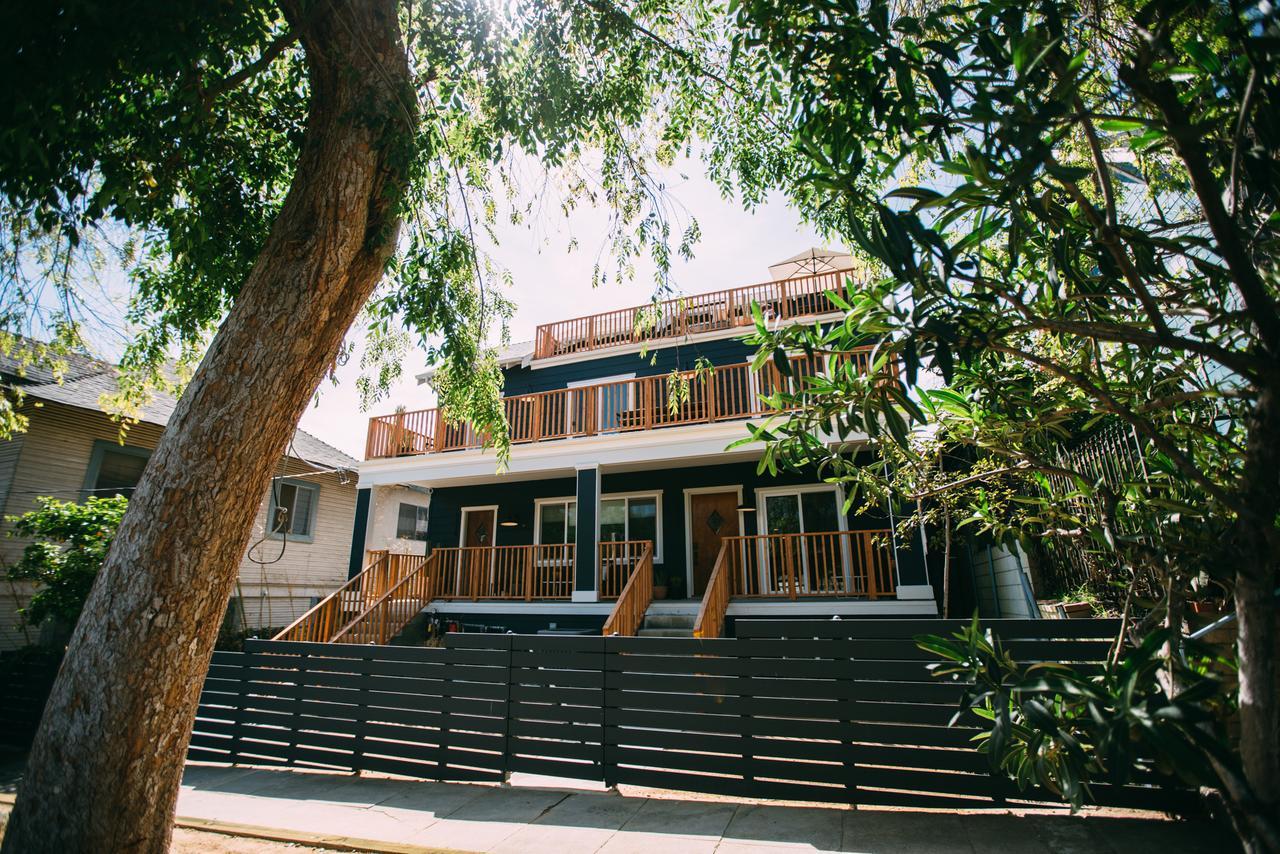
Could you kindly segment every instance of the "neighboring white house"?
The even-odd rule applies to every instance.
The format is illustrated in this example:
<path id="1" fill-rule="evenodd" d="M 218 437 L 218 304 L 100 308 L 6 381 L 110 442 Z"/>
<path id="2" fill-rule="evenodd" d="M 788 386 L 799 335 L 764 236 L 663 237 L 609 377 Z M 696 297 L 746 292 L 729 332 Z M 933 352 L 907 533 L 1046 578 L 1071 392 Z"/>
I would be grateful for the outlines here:
<path id="1" fill-rule="evenodd" d="M 171 397 L 158 394 L 120 444 L 119 425 L 99 409 L 100 395 L 116 391 L 116 367 L 85 356 L 70 355 L 61 384 L 44 368 L 32 367 L 20 372 L 16 360 L 0 355 L 0 375 L 6 388 L 20 387 L 25 396 L 21 411 L 30 418 L 29 429 L 0 444 L 0 516 L 16 516 L 35 508 L 39 495 L 78 501 L 93 495 L 128 494 L 135 485 L 177 402 Z M 252 499 L 261 503 L 250 546 L 241 565 L 237 596 L 247 628 L 286 626 L 345 580 L 351 570 L 351 532 L 356 513 L 355 460 L 299 429 L 269 491 Z M 22 626 L 16 610 L 25 605 L 33 591 L 29 585 L 11 583 L 0 571 L 0 650 L 21 646 L 36 640 L 35 629 Z M 13 525 L 0 520 L 0 562 L 6 565 L 17 559 L 28 541 L 8 535 Z M 268 513 L 276 522 L 272 531 L 267 529 Z"/>

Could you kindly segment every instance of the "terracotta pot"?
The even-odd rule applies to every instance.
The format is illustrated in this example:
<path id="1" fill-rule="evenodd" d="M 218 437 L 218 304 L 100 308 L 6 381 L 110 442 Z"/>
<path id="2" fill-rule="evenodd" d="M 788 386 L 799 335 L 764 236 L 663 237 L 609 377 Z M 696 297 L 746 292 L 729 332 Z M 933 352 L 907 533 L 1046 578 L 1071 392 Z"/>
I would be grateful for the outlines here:
<path id="1" fill-rule="evenodd" d="M 663 600 L 667 598 L 668 590 L 665 585 L 655 585 L 653 588 L 653 599 L 658 600 Z"/>

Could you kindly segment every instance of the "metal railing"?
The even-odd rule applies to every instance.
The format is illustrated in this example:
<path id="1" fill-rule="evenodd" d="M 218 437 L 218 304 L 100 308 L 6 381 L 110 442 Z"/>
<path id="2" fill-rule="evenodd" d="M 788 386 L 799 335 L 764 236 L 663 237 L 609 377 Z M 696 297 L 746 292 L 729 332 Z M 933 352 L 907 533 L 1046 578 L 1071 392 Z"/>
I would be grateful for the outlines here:
<path id="1" fill-rule="evenodd" d="M 621 309 L 540 325 L 536 329 L 534 358 L 538 359 L 748 326 L 752 324 L 751 304 L 757 302 L 766 318 L 789 319 L 832 313 L 840 309 L 826 296 L 828 291 L 844 292 L 848 271 L 833 271 L 810 276 L 760 283 Z"/>
<path id="2" fill-rule="evenodd" d="M 772 362 L 756 372 L 745 362 L 702 371 L 682 372 L 674 381 L 670 375 L 656 375 L 506 398 L 503 402 L 511 443 L 520 444 L 749 418 L 775 413 L 764 398 L 779 392 L 801 392 L 806 377 L 822 375 L 828 370 L 828 357 L 799 355 L 790 358 L 791 376 L 784 375 Z M 388 458 L 484 447 L 485 437 L 464 424 L 449 424 L 440 410 L 432 408 L 370 418 L 366 447 L 366 459 Z M 849 364 L 855 372 L 868 373 L 872 366 L 872 348 L 859 348 L 832 358 Z"/>

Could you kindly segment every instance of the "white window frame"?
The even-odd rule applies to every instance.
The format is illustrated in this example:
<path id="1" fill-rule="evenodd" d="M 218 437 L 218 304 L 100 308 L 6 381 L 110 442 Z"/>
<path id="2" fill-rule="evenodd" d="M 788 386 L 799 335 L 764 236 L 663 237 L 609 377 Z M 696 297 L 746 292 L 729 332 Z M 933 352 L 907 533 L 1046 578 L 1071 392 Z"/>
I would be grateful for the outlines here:
<path id="1" fill-rule="evenodd" d="M 316 529 L 318 522 L 318 510 L 320 495 L 320 485 L 294 478 L 280 478 L 272 481 L 269 492 L 266 526 L 268 536 L 273 539 L 287 539 L 294 542 L 311 543 L 315 541 Z M 309 512 L 307 530 L 306 534 L 292 534 L 293 518 L 289 519 L 288 525 L 289 529 L 284 531 L 275 531 L 274 524 L 277 507 L 278 488 L 286 485 L 292 486 L 299 490 L 308 490 L 312 496 Z"/>
<path id="2" fill-rule="evenodd" d="M 634 498 L 652 498 L 656 500 L 656 525 L 653 562 L 657 564 L 663 563 L 663 544 L 664 540 L 663 521 L 663 494 L 661 490 L 644 490 L 632 492 L 601 494 L 598 501 L 599 505 L 596 535 L 597 543 L 602 542 L 600 531 L 602 526 L 603 505 L 606 501 L 622 499 L 627 500 Z M 630 540 L 629 521 L 629 512 L 624 512 L 626 531 L 625 538 Z"/>
<path id="3" fill-rule="evenodd" d="M 569 382 L 565 385 L 567 389 L 580 389 L 588 387 L 635 380 L 637 376 L 635 372 L 629 373 Z M 597 424 L 602 423 L 604 400 L 597 394 L 595 418 Z M 634 407 L 634 386 L 630 386 L 628 392 L 628 398 L 627 405 Z M 617 424 L 611 427 L 600 432 L 611 433 L 617 431 Z M 569 412 L 573 407 L 566 407 L 566 418 Z"/>
<path id="4" fill-rule="evenodd" d="M 557 497 L 539 498 L 534 500 L 534 545 L 559 545 L 557 544 L 546 544 L 541 541 L 541 516 L 544 505 L 562 505 L 574 504 L 573 515 L 575 534 L 577 530 L 577 496 L 566 496 L 564 497 Z"/>
<path id="5" fill-rule="evenodd" d="M 427 513 L 429 523 L 429 505 L 424 505 L 409 501 L 399 500 L 397 504 L 396 535 L 396 539 L 410 540 L 414 542 L 428 542 L 429 530 L 424 529 L 424 536 L 420 539 L 416 536 L 402 536 L 400 533 L 400 509 L 406 506 L 415 508 L 415 510 Z M 415 523 L 417 513 L 415 511 Z"/>
<path id="6" fill-rule="evenodd" d="M 757 505 L 757 533 L 761 535 L 769 535 L 767 513 L 766 498 L 793 495 L 797 496 L 797 507 L 800 521 L 801 533 L 811 533 L 805 529 L 803 517 L 803 505 L 799 498 L 800 494 L 810 493 L 829 492 L 835 495 L 838 532 L 848 532 L 848 520 L 844 508 L 844 491 L 839 485 L 827 484 L 809 484 L 803 485 L 757 488 L 755 492 Z M 842 538 L 842 566 L 845 590 L 851 589 L 849 573 L 852 561 L 847 538 Z M 763 539 L 759 543 L 760 553 L 758 563 L 761 575 L 759 582 L 763 590 L 767 582 L 766 552 Z M 807 564 L 801 575 L 801 579 L 807 584 L 808 579 Z"/>

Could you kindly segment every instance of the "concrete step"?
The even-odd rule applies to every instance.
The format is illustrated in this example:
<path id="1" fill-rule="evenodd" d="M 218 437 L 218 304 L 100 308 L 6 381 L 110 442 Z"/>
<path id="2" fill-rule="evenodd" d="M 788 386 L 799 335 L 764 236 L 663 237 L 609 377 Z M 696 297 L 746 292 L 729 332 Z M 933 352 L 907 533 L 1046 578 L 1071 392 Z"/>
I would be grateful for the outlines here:
<path id="1" fill-rule="evenodd" d="M 648 628 L 685 628 L 692 629 L 696 620 L 696 614 L 656 614 L 650 611 L 645 614 L 644 626 Z"/>
<path id="2" fill-rule="evenodd" d="M 637 631 L 638 636 L 647 637 L 684 637 L 688 638 L 693 636 L 692 628 L 642 628 Z"/>

